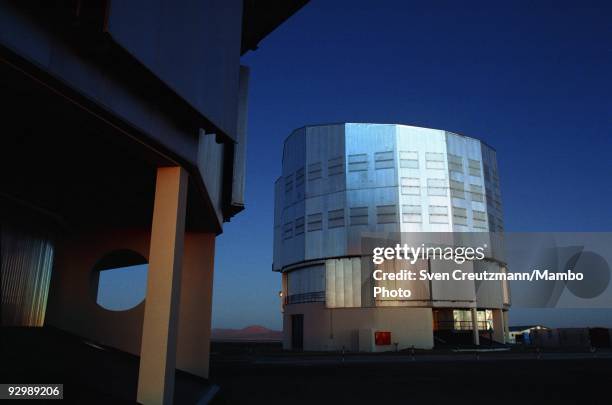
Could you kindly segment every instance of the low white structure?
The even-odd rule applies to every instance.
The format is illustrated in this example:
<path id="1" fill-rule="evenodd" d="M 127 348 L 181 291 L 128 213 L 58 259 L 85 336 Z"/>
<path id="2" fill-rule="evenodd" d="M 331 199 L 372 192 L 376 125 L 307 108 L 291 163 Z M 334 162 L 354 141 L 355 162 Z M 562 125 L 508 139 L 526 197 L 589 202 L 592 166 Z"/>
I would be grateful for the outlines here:
<path id="1" fill-rule="evenodd" d="M 510 326 L 509 329 L 508 339 L 509 343 L 516 344 L 530 344 L 530 334 L 532 331 L 543 330 L 548 330 L 550 329 L 541 325 L 519 325 L 517 326 Z"/>
<path id="2" fill-rule="evenodd" d="M 504 230 L 496 155 L 493 149 L 476 139 L 444 131 L 403 125 L 346 123 L 303 127 L 294 131 L 285 141 L 282 174 L 275 186 L 275 213 L 274 270 L 282 273 L 282 291 L 284 318 L 284 345 L 285 349 L 379 351 L 412 348 L 433 348 L 435 335 L 442 342 L 462 334 L 473 334 L 473 342 L 478 344 L 481 335 L 499 342 L 507 341 L 507 312 L 511 302 L 505 281 L 413 281 L 375 280 L 371 274 L 377 267 L 372 263 L 371 248 L 383 237 L 397 242 L 419 244 L 425 239 L 440 244 L 459 246 L 458 235 L 475 237 L 487 247 L 485 258 L 459 264 L 445 261 L 419 260 L 412 264 L 405 260 L 384 261 L 384 272 L 424 269 L 428 274 L 447 273 L 459 268 L 466 273 L 502 273 L 506 271 L 498 236 Z M 411 291 L 410 297 L 374 297 L 374 288 Z"/>

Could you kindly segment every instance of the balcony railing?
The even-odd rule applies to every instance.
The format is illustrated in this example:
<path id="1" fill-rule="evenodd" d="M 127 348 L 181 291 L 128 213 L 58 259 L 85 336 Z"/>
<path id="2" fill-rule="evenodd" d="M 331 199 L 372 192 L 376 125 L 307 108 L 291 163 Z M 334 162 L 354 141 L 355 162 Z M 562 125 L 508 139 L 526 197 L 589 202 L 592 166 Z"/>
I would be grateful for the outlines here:
<path id="1" fill-rule="evenodd" d="M 437 321 L 437 329 L 442 330 L 446 330 L 465 331 L 472 330 L 472 321 Z M 479 330 L 484 331 L 492 330 L 493 328 L 492 321 L 478 321 L 477 324 Z"/>
<path id="2" fill-rule="evenodd" d="M 320 291 L 316 292 L 312 292 L 299 294 L 288 295 L 285 300 L 285 304 L 311 303 L 312 302 L 325 302 L 325 291 Z"/>

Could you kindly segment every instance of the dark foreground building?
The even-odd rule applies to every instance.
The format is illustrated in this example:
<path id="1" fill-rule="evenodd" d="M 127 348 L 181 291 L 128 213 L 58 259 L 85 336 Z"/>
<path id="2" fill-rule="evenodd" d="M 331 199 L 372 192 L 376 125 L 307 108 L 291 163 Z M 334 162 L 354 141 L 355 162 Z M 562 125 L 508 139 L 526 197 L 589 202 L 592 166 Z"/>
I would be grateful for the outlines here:
<path id="1" fill-rule="evenodd" d="M 2 326 L 51 326 L 140 357 L 137 400 L 142 403 L 171 403 L 175 368 L 203 377 L 208 377 L 210 317 L 215 236 L 222 232 L 222 224 L 244 208 L 244 185 L 248 68 L 241 65 L 241 55 L 257 48 L 258 42 L 305 4 L 304 0 L 264 2 L 252 0 L 152 1 L 0 1 L 0 181 L 2 276 Z M 101 271 L 149 263 L 145 301 L 127 311 L 110 311 L 97 304 L 96 297 Z"/>

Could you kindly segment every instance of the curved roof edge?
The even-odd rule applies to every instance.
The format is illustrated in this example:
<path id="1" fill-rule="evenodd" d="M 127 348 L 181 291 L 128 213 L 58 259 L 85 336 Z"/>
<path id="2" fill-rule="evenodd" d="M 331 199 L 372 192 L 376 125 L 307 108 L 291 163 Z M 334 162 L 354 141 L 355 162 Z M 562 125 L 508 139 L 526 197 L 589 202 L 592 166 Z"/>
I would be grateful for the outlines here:
<path id="1" fill-rule="evenodd" d="M 308 124 L 298 127 L 292 130 L 290 134 L 284 139 L 283 145 L 283 149 L 288 139 L 300 130 L 309 128 L 314 127 L 325 127 L 338 126 L 342 125 L 344 126 L 353 124 L 356 125 L 374 125 L 389 126 L 389 125 L 415 128 L 432 130 L 441 131 L 455 135 L 476 140 L 485 145 L 490 149 L 496 152 L 496 149 L 489 144 L 485 141 L 479 138 L 472 136 L 444 129 L 427 127 L 420 126 L 402 123 L 388 123 L 380 122 L 376 123 L 362 122 L 329 122 L 331 123 L 326 123 Z"/>

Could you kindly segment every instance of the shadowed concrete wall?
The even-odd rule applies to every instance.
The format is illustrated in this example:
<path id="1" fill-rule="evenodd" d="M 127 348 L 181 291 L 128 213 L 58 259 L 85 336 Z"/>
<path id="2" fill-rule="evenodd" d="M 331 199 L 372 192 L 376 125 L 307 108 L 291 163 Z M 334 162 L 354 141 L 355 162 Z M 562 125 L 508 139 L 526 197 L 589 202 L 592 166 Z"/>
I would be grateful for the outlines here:
<path id="1" fill-rule="evenodd" d="M 132 229 L 121 229 L 82 233 L 60 241 L 57 245 L 45 323 L 52 326 L 80 335 L 90 340 L 139 356 L 140 350 L 145 301 L 127 311 L 111 311 L 97 305 L 95 293 L 91 287 L 91 278 L 95 264 L 109 252 L 122 249 L 130 249 L 140 254 L 148 260 L 150 234 L 148 230 Z M 177 368 L 202 377 L 208 377 L 210 337 L 215 234 L 206 233 L 194 233 L 186 232 L 185 239 L 181 292 L 177 354 Z"/>
<path id="2" fill-rule="evenodd" d="M 125 311 L 111 311 L 101 307 L 96 302 L 95 291 L 92 291 L 92 273 L 95 265 L 102 257 L 111 252 L 122 249 L 134 250 L 148 260 L 150 234 L 148 230 L 130 229 L 118 229 L 114 230 L 100 230 L 71 235 L 71 237 L 58 242 L 50 289 L 45 323 L 82 336 L 87 339 L 125 351 L 139 356 L 142 333 L 142 325 L 144 313 L 144 301 L 135 307 Z"/>
<path id="3" fill-rule="evenodd" d="M 215 235 L 211 233 L 186 233 L 185 239 L 179 314 L 177 360 L 177 368 L 186 371 L 204 378 L 208 378 L 210 343 L 212 296 L 214 261 Z"/>
<path id="4" fill-rule="evenodd" d="M 347 308 L 331 309 L 325 308 L 324 303 L 311 303 L 307 304 L 295 304 L 285 306 L 284 318 L 283 349 L 291 349 L 291 314 L 304 314 L 304 350 L 314 351 L 323 350 L 342 350 L 343 346 L 347 350 L 355 351 L 359 350 L 359 331 L 365 329 L 375 331 L 391 331 L 391 343 L 399 342 L 398 349 L 406 349 L 411 347 L 429 349 L 433 348 L 433 335 L 432 328 L 433 320 L 431 308 L 405 308 L 397 307 L 375 308 Z M 396 349 L 393 344 L 388 346 L 373 346 L 373 351 L 387 351 Z"/>

